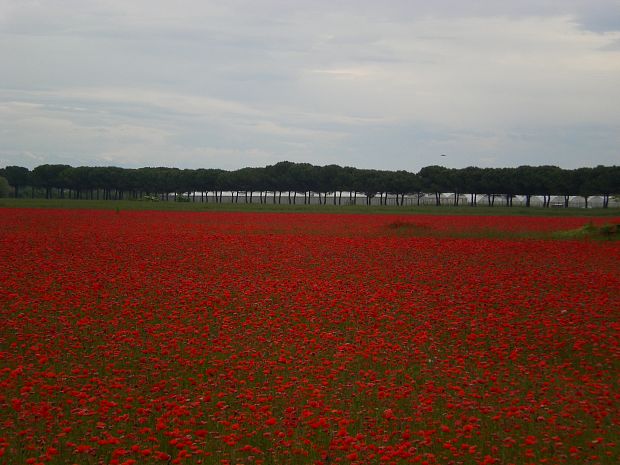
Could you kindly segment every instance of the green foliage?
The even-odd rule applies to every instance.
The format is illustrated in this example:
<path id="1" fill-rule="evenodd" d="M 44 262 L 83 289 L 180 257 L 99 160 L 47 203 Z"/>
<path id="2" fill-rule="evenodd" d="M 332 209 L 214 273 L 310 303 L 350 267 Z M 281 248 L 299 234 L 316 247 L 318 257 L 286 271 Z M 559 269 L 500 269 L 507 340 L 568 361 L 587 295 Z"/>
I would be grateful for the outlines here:
<path id="1" fill-rule="evenodd" d="M 20 188 L 28 184 L 30 180 L 30 173 L 28 169 L 24 167 L 16 166 L 7 166 L 3 171 L 2 176 L 6 178 L 10 186 L 14 188 L 15 197 L 20 197 Z"/>
<path id="2" fill-rule="evenodd" d="M 620 224 L 611 224 L 609 223 L 598 226 L 594 225 L 591 221 L 582 227 L 574 230 L 564 231 L 558 232 L 554 234 L 554 238 L 565 239 L 588 239 L 611 240 L 616 240 L 620 239 Z"/>
<path id="3" fill-rule="evenodd" d="M 65 197 L 65 192 L 78 199 L 101 197 L 105 200 L 138 199 L 146 193 L 168 199 L 171 193 L 207 192 L 220 194 L 225 191 L 270 193 L 283 192 L 303 193 L 305 199 L 310 192 L 312 197 L 321 196 L 322 203 L 326 204 L 327 194 L 332 194 L 334 204 L 344 191 L 365 194 L 367 207 L 376 195 L 387 206 L 387 196 L 391 195 L 391 203 L 404 204 L 405 197 L 425 193 L 434 193 L 436 205 L 458 204 L 459 194 L 470 194 L 472 203 L 476 203 L 476 195 L 486 195 L 490 206 L 497 196 L 505 196 L 504 205 L 512 206 L 512 198 L 517 195 L 525 195 L 527 207 L 534 196 L 544 196 L 544 206 L 549 207 L 552 196 L 564 196 L 564 204 L 568 206 L 569 196 L 582 196 L 585 204 L 590 196 L 600 196 L 604 207 L 613 206 L 614 196 L 620 194 L 620 166 L 601 166 L 568 170 L 553 166 L 521 166 L 517 168 L 485 168 L 469 167 L 462 169 L 448 168 L 436 165 L 424 167 L 418 172 L 361 169 L 336 165 L 316 166 L 306 163 L 295 163 L 286 161 L 263 167 L 245 168 L 233 171 L 214 169 L 184 169 L 161 167 L 130 169 L 115 167 L 73 167 L 66 165 L 41 165 L 30 171 L 24 167 L 8 166 L 0 171 L 14 189 L 15 197 L 25 196 L 25 187 L 34 187 L 33 196 L 44 194 L 47 199 Z M 187 196 L 176 196 L 177 202 L 191 202 Z M 451 200 L 444 198 L 445 193 L 454 194 Z"/>
<path id="4" fill-rule="evenodd" d="M 8 181 L 5 177 L 0 177 L 0 198 L 8 197 L 10 191 L 10 187 Z"/>

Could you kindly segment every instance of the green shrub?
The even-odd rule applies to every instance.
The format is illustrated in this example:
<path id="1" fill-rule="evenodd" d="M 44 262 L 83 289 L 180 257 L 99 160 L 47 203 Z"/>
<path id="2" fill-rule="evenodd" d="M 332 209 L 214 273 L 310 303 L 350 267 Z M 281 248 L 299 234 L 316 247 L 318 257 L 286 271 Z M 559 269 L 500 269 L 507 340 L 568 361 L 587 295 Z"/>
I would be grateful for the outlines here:
<path id="1" fill-rule="evenodd" d="M 10 190 L 10 186 L 6 178 L 2 177 L 0 177 L 0 198 L 8 197 L 9 195 Z"/>

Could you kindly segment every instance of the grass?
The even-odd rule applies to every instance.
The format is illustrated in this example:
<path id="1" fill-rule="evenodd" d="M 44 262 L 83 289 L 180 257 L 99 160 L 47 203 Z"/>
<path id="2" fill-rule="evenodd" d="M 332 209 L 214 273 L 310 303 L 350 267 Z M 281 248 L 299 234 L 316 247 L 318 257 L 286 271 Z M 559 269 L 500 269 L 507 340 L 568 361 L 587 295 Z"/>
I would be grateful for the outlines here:
<path id="1" fill-rule="evenodd" d="M 467 206 L 456 207 L 452 206 L 406 206 L 402 207 L 396 206 L 337 205 L 269 204 L 251 203 L 253 204 L 231 203 L 217 204 L 213 202 L 204 203 L 198 202 L 156 202 L 132 200 L 113 201 L 93 200 L 45 199 L 19 199 L 1 198 L 0 203 L 0 208 L 56 208 L 71 209 L 75 208 L 86 209 L 135 210 L 188 211 L 204 212 L 209 211 L 262 212 L 344 213 L 365 214 L 427 214 L 450 215 L 505 215 L 546 216 L 615 217 L 620 216 L 620 208 L 598 208 L 594 209 L 572 208 L 509 207 L 501 206 L 494 207 L 482 206 L 473 207 Z"/>
<path id="2" fill-rule="evenodd" d="M 620 224 L 606 224 L 599 226 L 597 226 L 591 223 L 589 223 L 578 229 L 557 232 L 552 235 L 554 238 L 561 239 L 584 239 L 607 240 L 616 240 L 620 239 Z"/>
<path id="3" fill-rule="evenodd" d="M 597 226 L 591 222 L 577 229 L 550 232 L 538 231 L 511 231 L 489 228 L 459 231 L 454 230 L 437 232 L 428 225 L 403 221 L 398 221 L 387 224 L 387 229 L 397 236 L 414 237 L 439 237 L 493 239 L 541 239 L 564 240 L 582 240 L 615 241 L 620 239 L 620 224 L 612 224 L 608 223 Z"/>

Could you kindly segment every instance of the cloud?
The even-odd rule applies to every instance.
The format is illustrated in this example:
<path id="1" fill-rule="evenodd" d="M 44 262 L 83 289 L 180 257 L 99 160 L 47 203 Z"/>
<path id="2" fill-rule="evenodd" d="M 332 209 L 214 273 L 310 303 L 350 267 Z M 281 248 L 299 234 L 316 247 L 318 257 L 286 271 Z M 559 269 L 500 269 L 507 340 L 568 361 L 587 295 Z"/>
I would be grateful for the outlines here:
<path id="1" fill-rule="evenodd" d="M 532 0 L 463 2 L 454 0 L 420 1 L 320 0 L 302 3 L 279 0 L 208 2 L 181 0 L 174 5 L 162 0 L 105 1 L 51 0 L 44 2 L 8 0 L 0 4 L 0 55 L 4 57 L 0 107 L 0 132 L 11 163 L 20 164 L 16 154 L 31 153 L 45 160 L 68 155 L 86 164 L 102 160 L 134 165 L 147 161 L 229 166 L 243 154 L 251 159 L 307 161 L 414 169 L 434 160 L 438 150 L 454 153 L 449 161 L 467 166 L 493 157 L 501 165 L 512 165 L 515 152 L 545 152 L 549 163 L 577 163 L 577 149 L 597 154 L 595 162 L 613 159 L 613 130 L 620 130 L 618 82 L 620 78 L 620 30 L 613 25 L 618 2 L 574 0 L 559 2 Z M 536 138 L 513 138 L 518 133 L 536 134 Z M 606 139 L 597 143 L 594 134 Z"/>
<path id="2" fill-rule="evenodd" d="M 144 108 L 156 108 L 162 111 L 183 115 L 194 116 L 200 116 L 214 114 L 235 117 L 263 117 L 264 113 L 248 105 L 234 101 L 198 95 L 190 95 L 154 89 L 128 88 L 109 87 L 109 88 L 96 87 L 94 88 L 72 88 L 51 94 L 60 99 L 73 99 L 85 102 L 95 102 L 99 104 L 122 105 L 128 106 L 135 105 Z"/>

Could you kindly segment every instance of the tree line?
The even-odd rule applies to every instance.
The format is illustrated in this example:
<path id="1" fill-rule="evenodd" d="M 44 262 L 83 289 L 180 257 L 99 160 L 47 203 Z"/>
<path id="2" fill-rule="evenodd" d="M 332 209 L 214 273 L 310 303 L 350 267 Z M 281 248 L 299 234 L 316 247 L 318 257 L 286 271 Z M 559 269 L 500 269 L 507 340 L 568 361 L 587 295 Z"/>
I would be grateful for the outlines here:
<path id="1" fill-rule="evenodd" d="M 568 208 L 570 196 L 584 197 L 586 208 L 590 196 L 600 196 L 603 200 L 603 207 L 608 207 L 610 196 L 620 194 L 620 166 L 607 166 L 587 167 L 569 170 L 553 166 L 522 166 L 515 168 L 485 168 L 471 167 L 455 169 L 435 165 L 422 168 L 419 172 L 362 169 L 332 165 L 322 166 L 284 161 L 266 167 L 246 168 L 230 171 L 218 169 L 183 169 L 163 167 L 149 167 L 134 169 L 115 167 L 76 167 L 58 164 L 43 164 L 31 170 L 18 166 L 7 166 L 0 170 L 0 177 L 6 178 L 15 197 L 32 197 L 117 200 L 124 199 L 159 198 L 163 199 L 176 198 L 209 201 L 222 202 L 223 192 L 232 192 L 234 202 L 243 196 L 245 202 L 267 202 L 267 195 L 273 196 L 272 203 L 281 203 L 283 194 L 286 202 L 295 204 L 302 195 L 304 203 L 309 203 L 311 196 L 317 197 L 320 204 L 341 204 L 344 196 L 354 203 L 358 202 L 358 193 L 363 197 L 368 205 L 377 196 L 381 205 L 387 205 L 389 197 L 398 205 L 404 205 L 406 196 L 417 196 L 418 205 L 423 194 L 433 195 L 436 206 L 446 201 L 442 194 L 451 193 L 451 204 L 457 205 L 463 201 L 463 196 L 469 196 L 469 205 L 476 206 L 479 195 L 492 207 L 497 197 L 502 197 L 504 205 L 511 206 L 516 195 L 524 196 L 525 206 L 530 206 L 532 197 L 541 195 L 544 207 L 549 207 L 552 196 L 563 196 L 563 205 Z"/>

